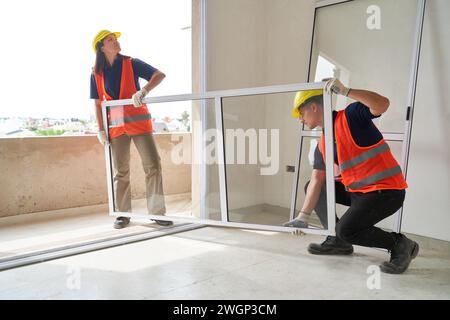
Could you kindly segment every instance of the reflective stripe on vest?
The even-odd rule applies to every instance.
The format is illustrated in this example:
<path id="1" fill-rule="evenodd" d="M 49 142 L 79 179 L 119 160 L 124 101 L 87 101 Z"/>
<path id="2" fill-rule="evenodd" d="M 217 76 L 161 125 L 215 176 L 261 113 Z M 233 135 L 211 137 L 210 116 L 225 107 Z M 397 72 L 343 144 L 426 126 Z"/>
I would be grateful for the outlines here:
<path id="1" fill-rule="evenodd" d="M 121 126 L 125 123 L 129 123 L 138 121 L 147 120 L 151 120 L 152 118 L 150 114 L 143 114 L 141 115 L 131 116 L 114 120 L 111 120 L 110 123 L 109 128 L 120 126 Z"/>
<path id="2" fill-rule="evenodd" d="M 380 145 L 374 148 L 370 149 L 355 157 L 339 165 L 341 172 L 348 169 L 353 167 L 380 154 L 389 150 L 389 145 L 385 142 Z"/>
<path id="3" fill-rule="evenodd" d="M 398 166 L 379 172 L 378 173 L 358 181 L 351 183 L 348 187 L 352 189 L 359 189 L 372 184 L 383 179 L 391 177 L 396 175 L 402 173 L 400 166 Z"/>

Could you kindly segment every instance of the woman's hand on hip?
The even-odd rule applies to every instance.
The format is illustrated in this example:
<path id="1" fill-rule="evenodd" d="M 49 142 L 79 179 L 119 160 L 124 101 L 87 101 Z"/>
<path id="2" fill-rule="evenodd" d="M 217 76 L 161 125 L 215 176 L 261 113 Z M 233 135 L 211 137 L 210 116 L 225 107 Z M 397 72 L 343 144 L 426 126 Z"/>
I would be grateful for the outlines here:
<path id="1" fill-rule="evenodd" d="M 134 108 L 135 107 L 137 108 L 142 106 L 143 102 L 143 101 L 145 97 L 148 93 L 148 91 L 144 88 L 137 92 L 132 96 Z"/>

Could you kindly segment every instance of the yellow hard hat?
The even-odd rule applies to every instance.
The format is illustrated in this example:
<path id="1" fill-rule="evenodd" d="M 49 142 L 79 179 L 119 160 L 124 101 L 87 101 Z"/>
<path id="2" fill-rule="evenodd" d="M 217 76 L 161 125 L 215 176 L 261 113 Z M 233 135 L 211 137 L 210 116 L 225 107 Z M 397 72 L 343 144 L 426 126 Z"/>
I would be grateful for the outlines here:
<path id="1" fill-rule="evenodd" d="M 323 94 L 323 90 L 321 89 L 316 89 L 318 90 L 313 90 L 301 91 L 297 92 L 294 100 L 293 109 L 291 115 L 291 116 L 295 118 L 299 118 L 301 115 L 299 110 L 299 106 L 300 106 L 308 99 L 315 96 L 319 96 Z"/>
<path id="2" fill-rule="evenodd" d="M 122 35 L 121 34 L 120 32 L 112 32 L 108 30 L 100 30 L 102 31 L 98 32 L 94 39 L 92 43 L 94 52 L 96 52 L 96 45 L 101 41 L 108 36 L 108 35 L 113 34 L 118 38 Z"/>

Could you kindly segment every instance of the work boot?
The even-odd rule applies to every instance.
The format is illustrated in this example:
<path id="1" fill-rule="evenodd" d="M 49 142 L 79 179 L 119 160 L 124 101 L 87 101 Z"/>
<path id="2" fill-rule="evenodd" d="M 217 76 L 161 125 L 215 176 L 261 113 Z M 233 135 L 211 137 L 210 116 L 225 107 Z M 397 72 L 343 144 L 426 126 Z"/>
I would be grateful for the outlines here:
<path id="1" fill-rule="evenodd" d="M 313 243 L 308 246 L 308 252 L 312 254 L 321 255 L 348 255 L 353 253 L 353 246 L 334 236 L 328 236 L 324 242 L 320 244 Z"/>
<path id="2" fill-rule="evenodd" d="M 173 222 L 171 221 L 158 220 L 152 219 L 152 221 L 155 221 L 158 225 L 163 226 L 168 226 L 173 225 Z"/>
<path id="3" fill-rule="evenodd" d="M 408 267 L 412 259 L 414 259 L 417 255 L 419 250 L 419 246 L 416 242 L 409 239 L 405 235 L 400 234 L 394 246 L 391 251 L 391 256 L 389 262 L 385 261 L 380 266 L 381 271 L 386 273 L 397 274 L 403 273 Z"/>
<path id="4" fill-rule="evenodd" d="M 117 217 L 114 223 L 114 228 L 116 229 L 120 229 L 125 227 L 129 224 L 130 220 L 130 218 L 126 217 Z"/>
<path id="5" fill-rule="evenodd" d="M 308 228 L 308 223 L 305 222 L 298 219 L 293 219 L 283 224 L 283 226 L 287 227 L 302 228 Z"/>

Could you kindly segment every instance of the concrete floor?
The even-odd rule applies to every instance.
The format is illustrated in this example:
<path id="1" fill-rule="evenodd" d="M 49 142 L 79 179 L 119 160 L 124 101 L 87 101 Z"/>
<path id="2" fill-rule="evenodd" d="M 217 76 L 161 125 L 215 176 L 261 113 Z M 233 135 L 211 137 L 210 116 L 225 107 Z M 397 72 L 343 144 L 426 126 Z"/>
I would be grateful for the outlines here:
<path id="1" fill-rule="evenodd" d="M 227 228 L 208 227 L 191 231 L 29 266 L 0 272 L 0 299 L 275 299 L 450 299 L 450 244 L 446 242 L 416 237 L 421 246 L 421 251 L 406 273 L 401 275 L 379 274 L 379 289 L 369 289 L 366 283 L 376 284 L 373 273 L 369 274 L 367 269 L 372 265 L 377 265 L 388 258 L 387 253 L 370 248 L 356 247 L 353 256 L 314 256 L 306 253 L 308 243 L 321 241 L 323 237 L 310 235 L 298 237 L 285 233 L 253 231 Z"/>
<path id="2" fill-rule="evenodd" d="M 128 235 L 162 229 L 154 221 L 141 217 L 132 219 L 130 225 L 126 228 L 118 230 L 112 228 L 115 217 L 109 216 L 107 205 L 98 205 L 77 208 L 73 208 L 27 214 L 0 218 L 0 259 L 8 258 L 23 254 L 35 253 L 44 250 L 58 248 L 64 246 L 85 243 L 91 241 L 110 239 L 117 236 Z M 229 213 L 230 221 L 235 222 L 268 225 L 280 225 L 289 220 L 289 209 L 263 205 L 234 210 Z M 186 217 L 193 217 L 191 211 L 191 198 L 190 193 L 165 196 L 167 216 Z M 133 214 L 146 215 L 146 199 L 133 200 Z M 310 222 L 311 226 L 320 227 L 318 219 L 314 215 Z M 220 220 L 221 216 L 219 212 L 217 215 L 210 215 L 209 219 Z"/>

